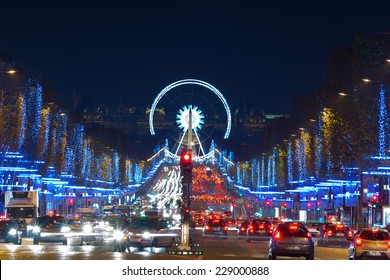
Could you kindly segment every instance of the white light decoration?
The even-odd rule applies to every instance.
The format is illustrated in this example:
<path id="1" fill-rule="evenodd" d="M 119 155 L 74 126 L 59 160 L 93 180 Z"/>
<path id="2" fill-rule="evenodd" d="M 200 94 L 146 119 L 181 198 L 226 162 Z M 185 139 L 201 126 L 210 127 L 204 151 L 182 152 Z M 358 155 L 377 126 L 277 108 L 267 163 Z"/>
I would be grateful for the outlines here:
<path id="1" fill-rule="evenodd" d="M 231 114 L 230 109 L 224 97 L 218 89 L 211 85 L 203 81 L 194 79 L 184 79 L 186 80 L 181 80 L 173 83 L 164 88 L 157 96 L 154 101 L 151 107 L 149 117 L 149 121 L 150 131 L 151 135 L 155 135 L 154 127 L 153 124 L 153 120 L 154 112 L 156 108 L 158 103 L 162 97 L 172 89 L 182 85 L 197 85 L 202 86 L 208 89 L 218 96 L 224 106 L 227 116 L 227 128 L 223 139 L 228 139 L 230 133 L 231 127 Z"/>
<path id="2" fill-rule="evenodd" d="M 201 110 L 196 106 L 189 105 L 188 107 L 186 106 L 179 110 L 178 114 L 176 116 L 176 122 L 183 131 L 187 131 L 189 127 L 189 116 L 191 110 L 192 118 L 192 129 L 195 131 L 201 128 L 204 123 L 204 116 Z"/>

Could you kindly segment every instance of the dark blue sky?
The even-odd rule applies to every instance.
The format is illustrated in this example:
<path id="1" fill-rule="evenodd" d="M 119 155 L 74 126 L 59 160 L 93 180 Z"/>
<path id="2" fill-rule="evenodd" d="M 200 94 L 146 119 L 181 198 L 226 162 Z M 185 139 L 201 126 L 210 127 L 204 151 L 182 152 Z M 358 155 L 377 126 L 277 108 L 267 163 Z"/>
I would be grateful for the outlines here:
<path id="1" fill-rule="evenodd" d="M 290 96 L 294 93 L 314 94 L 320 85 L 324 74 L 326 59 L 333 47 L 350 46 L 354 35 L 360 32 L 367 33 L 385 32 L 389 30 L 388 6 L 385 1 L 372 1 L 360 6 L 354 1 L 185 1 L 115 1 L 91 1 L 89 5 L 64 1 L 16 1 L 0 5 L 1 14 L 0 51 L 12 56 L 19 66 L 48 80 L 61 97 L 71 96 L 74 91 L 79 95 L 94 96 L 97 102 L 111 104 L 123 100 L 124 105 L 151 105 L 155 97 L 165 86 L 180 79 L 191 78 L 204 80 L 220 90 L 233 108 L 242 100 L 248 100 L 252 104 L 263 108 L 266 113 L 288 113 Z"/>

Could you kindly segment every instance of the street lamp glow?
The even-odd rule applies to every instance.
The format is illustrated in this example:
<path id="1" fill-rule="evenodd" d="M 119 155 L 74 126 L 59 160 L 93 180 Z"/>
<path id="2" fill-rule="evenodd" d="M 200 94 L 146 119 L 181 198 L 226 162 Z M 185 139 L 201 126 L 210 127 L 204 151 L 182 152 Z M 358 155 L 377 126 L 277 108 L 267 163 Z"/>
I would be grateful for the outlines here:
<path id="1" fill-rule="evenodd" d="M 339 92 L 338 95 L 341 96 L 347 96 L 347 94 L 343 92 Z"/>
<path id="2" fill-rule="evenodd" d="M 372 82 L 372 80 L 365 78 L 363 78 L 362 81 L 367 82 Z"/>
<path id="3" fill-rule="evenodd" d="M 12 69 L 5 72 L 8 74 L 15 74 L 16 72 L 17 71 Z"/>

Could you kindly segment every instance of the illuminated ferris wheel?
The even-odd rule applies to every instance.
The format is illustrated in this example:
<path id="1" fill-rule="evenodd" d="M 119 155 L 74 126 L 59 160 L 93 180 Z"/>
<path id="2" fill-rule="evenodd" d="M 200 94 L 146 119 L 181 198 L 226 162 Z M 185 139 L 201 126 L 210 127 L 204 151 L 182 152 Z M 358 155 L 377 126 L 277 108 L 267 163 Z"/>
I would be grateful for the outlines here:
<path id="1" fill-rule="evenodd" d="M 165 100 L 161 99 L 170 92 L 171 96 L 166 98 L 166 102 L 164 108 L 170 110 L 174 110 L 176 115 L 175 117 L 180 136 L 176 140 L 176 144 L 174 150 L 174 156 L 178 157 L 179 148 L 189 144 L 188 140 L 185 136 L 192 135 L 191 147 L 195 147 L 194 159 L 201 157 L 206 155 L 203 143 L 203 138 L 210 138 L 210 130 L 204 129 L 205 125 L 212 126 L 213 118 L 217 118 L 224 124 L 225 128 L 223 138 L 228 139 L 231 128 L 231 112 L 226 100 L 219 90 L 210 84 L 200 80 L 192 79 L 185 79 L 173 83 L 164 88 L 156 97 L 150 109 L 149 120 L 150 131 L 151 135 L 155 135 L 154 124 L 154 115 L 158 105 Z M 191 126 L 191 134 L 188 133 Z M 198 92 L 200 87 L 201 93 Z M 212 103 L 214 98 L 214 106 Z"/>

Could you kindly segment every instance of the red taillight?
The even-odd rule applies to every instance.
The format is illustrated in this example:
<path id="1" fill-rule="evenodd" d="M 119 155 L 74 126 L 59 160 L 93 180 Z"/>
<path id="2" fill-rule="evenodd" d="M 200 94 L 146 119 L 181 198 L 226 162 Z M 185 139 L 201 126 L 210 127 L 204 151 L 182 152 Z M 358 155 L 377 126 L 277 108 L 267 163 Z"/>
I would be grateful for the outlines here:
<path id="1" fill-rule="evenodd" d="M 290 227 L 290 230 L 297 230 L 298 228 L 298 226 L 294 225 L 290 225 L 289 229 Z"/>
<path id="2" fill-rule="evenodd" d="M 248 229 L 253 230 L 253 226 L 252 225 L 248 227 L 250 228 Z"/>
<path id="3" fill-rule="evenodd" d="M 243 231 L 243 232 L 247 230 L 243 227 L 241 227 L 241 231 Z"/>
<path id="4" fill-rule="evenodd" d="M 313 237 L 312 236 L 310 232 L 307 232 L 307 236 L 309 239 Z"/>
<path id="5" fill-rule="evenodd" d="M 205 228 L 206 230 L 210 230 L 210 226 L 206 225 Z"/>
<path id="6" fill-rule="evenodd" d="M 388 243 L 388 248 L 390 248 L 390 240 Z"/>
<path id="7" fill-rule="evenodd" d="M 327 233 L 327 236 L 332 236 L 332 231 L 329 230 Z"/>
<path id="8" fill-rule="evenodd" d="M 277 241 L 278 240 L 281 238 L 281 235 L 279 231 L 277 232 L 276 232 L 274 237 Z"/>
<path id="9" fill-rule="evenodd" d="M 349 231 L 348 233 L 348 237 L 352 237 L 353 234 L 352 231 Z"/>
<path id="10" fill-rule="evenodd" d="M 228 230 L 228 226 L 224 226 L 224 230 Z"/>
<path id="11" fill-rule="evenodd" d="M 362 240 L 359 238 L 358 237 L 355 241 L 355 245 L 357 246 L 361 246 L 362 244 Z"/>

